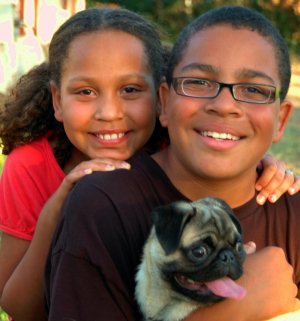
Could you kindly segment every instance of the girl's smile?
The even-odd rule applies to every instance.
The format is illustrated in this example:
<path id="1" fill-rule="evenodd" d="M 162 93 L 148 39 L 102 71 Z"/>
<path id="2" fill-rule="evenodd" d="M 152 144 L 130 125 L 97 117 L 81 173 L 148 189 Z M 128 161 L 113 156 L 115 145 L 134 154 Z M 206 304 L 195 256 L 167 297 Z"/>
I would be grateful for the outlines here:
<path id="1" fill-rule="evenodd" d="M 153 78 L 149 72 L 149 67 L 143 44 L 139 39 L 127 33 L 121 31 L 106 30 L 80 36 L 71 43 L 69 50 L 68 60 L 62 76 L 60 88 L 52 87 L 56 119 L 63 123 L 67 136 L 75 147 L 90 158 L 109 158 L 126 160 L 138 150 L 143 147 L 150 137 L 154 128 L 156 117 L 156 97 Z"/>

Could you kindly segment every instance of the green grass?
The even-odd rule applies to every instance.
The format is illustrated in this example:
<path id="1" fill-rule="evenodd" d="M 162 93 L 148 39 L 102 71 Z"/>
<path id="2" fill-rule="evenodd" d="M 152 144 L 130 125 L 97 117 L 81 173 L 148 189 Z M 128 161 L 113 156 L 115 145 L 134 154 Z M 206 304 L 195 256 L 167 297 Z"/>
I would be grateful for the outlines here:
<path id="1" fill-rule="evenodd" d="M 288 167 L 292 168 L 297 174 L 300 174 L 300 149 L 299 145 L 300 129 L 300 108 L 295 108 L 282 138 L 279 143 L 273 145 L 270 150 L 272 155 L 275 155 L 278 159 L 282 160 L 286 163 Z"/>

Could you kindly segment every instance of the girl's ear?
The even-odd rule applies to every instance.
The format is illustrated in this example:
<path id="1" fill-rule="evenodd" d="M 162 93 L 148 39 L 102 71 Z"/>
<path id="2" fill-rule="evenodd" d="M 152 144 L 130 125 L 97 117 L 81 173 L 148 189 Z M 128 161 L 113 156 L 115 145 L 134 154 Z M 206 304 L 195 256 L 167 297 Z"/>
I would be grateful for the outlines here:
<path id="1" fill-rule="evenodd" d="M 274 134 L 273 143 L 275 143 L 279 142 L 283 134 L 287 124 L 290 116 L 291 116 L 293 108 L 293 106 L 291 102 L 287 100 L 285 100 L 281 103 L 278 119 L 277 126 L 276 130 Z"/>
<path id="2" fill-rule="evenodd" d="M 167 108 L 168 102 L 169 90 L 170 90 L 168 85 L 166 82 L 162 82 L 160 86 L 159 90 L 160 108 L 160 110 L 159 119 L 162 126 L 163 127 L 167 127 L 168 123 L 167 122 Z"/>
<path id="3" fill-rule="evenodd" d="M 61 107 L 61 96 L 59 88 L 57 86 L 53 80 L 52 82 L 51 80 L 50 85 L 52 96 L 52 100 L 54 111 L 54 116 L 58 122 L 63 122 L 63 113 Z"/>

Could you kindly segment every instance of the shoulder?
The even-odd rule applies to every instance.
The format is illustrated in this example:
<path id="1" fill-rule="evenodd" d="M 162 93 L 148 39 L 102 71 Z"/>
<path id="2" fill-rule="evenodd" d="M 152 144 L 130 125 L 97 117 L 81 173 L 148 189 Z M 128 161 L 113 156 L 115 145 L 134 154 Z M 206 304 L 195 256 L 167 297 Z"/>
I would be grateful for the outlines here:
<path id="1" fill-rule="evenodd" d="M 62 170 L 56 160 L 51 147 L 46 137 L 43 137 L 28 144 L 16 147 L 7 157 L 5 160 L 3 173 L 9 171 L 10 173 L 15 172 L 24 173 L 28 173 L 32 176 L 39 176 L 42 172 L 45 175 L 49 174 L 58 176 L 60 180 L 65 176 Z"/>
<path id="2" fill-rule="evenodd" d="M 63 207 L 63 214 L 66 220 L 72 224 L 76 221 L 86 224 L 93 222 L 111 224 L 119 223 L 124 220 L 126 221 L 131 217 L 140 219 L 144 213 L 148 213 L 154 207 L 182 197 L 182 196 L 173 186 L 160 168 L 149 155 L 143 153 L 138 155 L 130 160 L 131 166 L 130 170 L 121 169 L 108 172 L 95 172 L 82 178 L 76 185 L 70 193 Z"/>
<path id="3" fill-rule="evenodd" d="M 293 195 L 288 195 L 290 194 L 286 193 L 283 195 L 281 197 L 277 202 L 271 205 L 274 209 L 274 210 L 283 212 L 288 213 L 293 213 L 298 216 L 300 217 L 300 210 L 299 212 L 300 204 L 300 192 L 297 193 Z"/>
<path id="4" fill-rule="evenodd" d="M 34 187 L 39 190 L 39 195 L 44 195 L 48 198 L 56 189 L 64 178 L 65 174 L 56 161 L 50 145 L 46 138 L 42 138 L 29 144 L 23 145 L 16 148 L 9 154 L 5 160 L 3 170 L 1 177 L 1 188 L 8 188 L 8 186 L 20 186 L 20 189 L 25 189 L 22 194 L 27 190 L 29 196 L 32 191 L 28 190 L 29 186 Z"/>
<path id="5" fill-rule="evenodd" d="M 260 210 L 260 212 L 269 217 L 273 220 L 284 222 L 284 224 L 292 225 L 296 219 L 297 225 L 300 229 L 299 223 L 300 225 L 300 210 L 299 212 L 300 204 L 300 191 L 294 195 L 290 195 L 287 193 L 283 194 L 275 203 L 266 202 L 263 206 L 257 206 Z"/>
<path id="6" fill-rule="evenodd" d="M 80 194 L 82 193 L 88 197 L 86 191 L 92 192 L 93 191 L 100 194 L 103 193 L 112 197 L 114 195 L 118 197 L 118 199 L 122 198 L 122 195 L 127 195 L 131 189 L 136 189 L 136 196 L 139 191 L 150 188 L 150 186 L 156 185 L 160 183 L 167 188 L 167 186 L 169 187 L 170 182 L 168 178 L 162 170 L 152 158 L 146 153 L 142 152 L 128 160 L 131 165 L 131 170 L 120 169 L 107 172 L 95 172 L 89 175 L 84 176 L 79 182 L 74 189 L 75 194 Z"/>
<path id="7" fill-rule="evenodd" d="M 45 137 L 43 137 L 28 144 L 22 145 L 15 148 L 12 151 L 8 156 L 6 160 L 9 163 L 14 163 L 14 165 L 21 164 L 36 163 L 39 161 L 44 159 L 46 154 L 50 151 L 52 150 L 48 141 Z"/>

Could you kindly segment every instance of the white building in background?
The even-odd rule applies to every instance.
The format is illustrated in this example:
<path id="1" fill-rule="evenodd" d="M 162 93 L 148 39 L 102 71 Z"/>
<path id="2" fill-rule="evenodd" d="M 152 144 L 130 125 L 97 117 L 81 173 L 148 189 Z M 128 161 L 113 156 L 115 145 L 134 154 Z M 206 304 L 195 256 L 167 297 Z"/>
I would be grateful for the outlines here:
<path id="1" fill-rule="evenodd" d="M 55 30 L 67 19 L 72 15 L 81 10 L 85 9 L 85 0 L 0 0 L 0 93 L 5 94 L 7 90 L 21 75 L 25 73 L 35 65 L 39 64 L 46 59 L 45 55 L 52 36 Z"/>
<path id="2" fill-rule="evenodd" d="M 14 24 L 16 12 L 15 11 L 15 7 L 18 1 L 8 0 L 0 0 L 0 93 L 4 93 L 9 85 L 13 82 L 15 78 L 16 60 L 15 37 L 15 33 Z"/>

